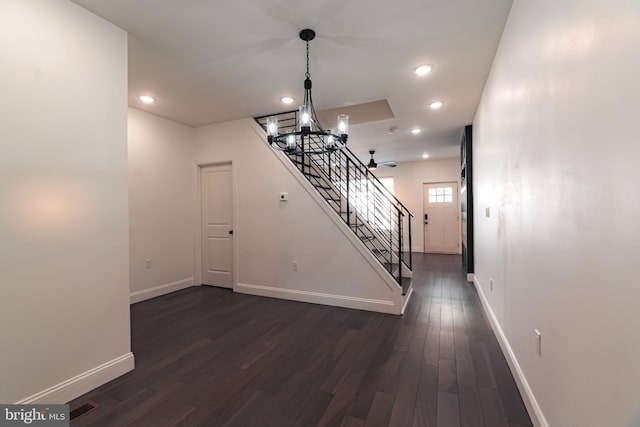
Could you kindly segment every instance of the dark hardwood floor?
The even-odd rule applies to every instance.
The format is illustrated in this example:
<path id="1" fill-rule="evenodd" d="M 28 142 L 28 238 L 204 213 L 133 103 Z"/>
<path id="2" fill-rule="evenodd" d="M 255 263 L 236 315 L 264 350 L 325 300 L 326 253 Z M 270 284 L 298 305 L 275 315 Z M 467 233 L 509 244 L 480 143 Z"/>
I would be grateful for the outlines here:
<path id="1" fill-rule="evenodd" d="M 531 426 L 531 422 L 498 343 L 485 317 L 476 290 L 464 280 L 459 256 L 416 254 L 414 258 L 414 296 L 404 317 L 237 294 L 230 291 L 208 287 L 191 288 L 131 306 L 133 351 L 136 358 L 135 370 L 71 402 L 71 409 L 89 400 L 98 403 L 98 407 L 73 421 L 71 426 L 326 426 L 467 426 L 508 427 Z"/>

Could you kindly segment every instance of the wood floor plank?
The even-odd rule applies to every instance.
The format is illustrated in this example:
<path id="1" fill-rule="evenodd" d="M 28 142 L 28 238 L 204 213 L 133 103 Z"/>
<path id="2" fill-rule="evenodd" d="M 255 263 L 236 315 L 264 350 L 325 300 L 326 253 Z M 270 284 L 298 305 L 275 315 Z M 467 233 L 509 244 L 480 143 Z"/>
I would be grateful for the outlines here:
<path id="1" fill-rule="evenodd" d="M 418 316 L 416 319 L 416 323 L 415 327 L 413 331 L 412 340 L 425 340 L 429 327 L 428 313 L 427 316 L 423 317 Z M 424 304 L 428 306 L 430 304 Z"/>
<path id="2" fill-rule="evenodd" d="M 300 406 L 301 410 L 295 417 L 297 426 L 307 426 L 316 425 L 326 410 L 332 398 L 331 394 L 315 388 L 305 392 L 305 398 Z"/>
<path id="3" fill-rule="evenodd" d="M 514 379 L 510 371 L 506 360 L 497 341 L 491 339 L 487 346 L 488 348 L 492 367 L 498 390 L 507 418 L 511 422 L 523 425 L 532 425 L 523 401 L 520 396 Z"/>
<path id="4" fill-rule="evenodd" d="M 349 371 L 344 378 L 344 381 L 358 385 L 363 379 L 374 360 L 379 348 L 382 343 L 381 341 L 373 338 L 369 338 Z"/>
<path id="5" fill-rule="evenodd" d="M 460 427 L 458 397 L 456 394 L 440 391 L 438 392 L 437 427 Z"/>
<path id="6" fill-rule="evenodd" d="M 369 413 L 377 393 L 382 386 L 382 384 L 385 374 L 383 370 L 377 365 L 373 365 L 367 372 L 367 373 L 360 384 L 358 394 L 348 409 L 348 414 L 360 419 L 367 419 Z"/>
<path id="7" fill-rule="evenodd" d="M 400 371 L 400 376 L 399 380 L 405 382 L 417 385 L 419 381 L 422 364 L 423 350 L 425 345 L 424 340 L 412 339 L 409 345 L 409 348 L 405 359 Z"/>
<path id="8" fill-rule="evenodd" d="M 259 420 L 255 417 L 264 404 L 270 400 L 272 396 L 268 393 L 258 389 L 228 420 L 224 425 L 226 427 L 240 427 L 250 425 L 255 425 L 259 423 Z"/>
<path id="9" fill-rule="evenodd" d="M 509 427 L 509 423 L 506 416 L 500 397 L 497 390 L 481 387 L 479 389 L 480 398 L 482 405 L 483 415 L 487 425 L 498 427 Z"/>
<path id="10" fill-rule="evenodd" d="M 275 420 L 281 417 L 285 417 L 281 413 L 286 406 L 293 398 L 296 394 L 303 393 L 304 391 L 309 385 L 311 381 L 309 375 L 301 371 L 297 371 L 290 376 L 287 380 L 283 381 L 280 387 L 275 392 L 270 400 L 264 404 L 262 408 L 256 413 L 256 419 L 263 420 Z"/>
<path id="11" fill-rule="evenodd" d="M 367 414 L 366 425 L 368 427 L 382 427 L 387 426 L 392 413 L 395 397 L 389 394 L 379 391 L 377 391 L 375 395 L 368 416 Z"/>
<path id="12" fill-rule="evenodd" d="M 391 394 L 395 394 L 398 386 L 399 380 L 400 368 L 406 357 L 406 353 L 393 350 L 386 363 L 382 367 L 384 374 L 380 390 Z"/>
<path id="13" fill-rule="evenodd" d="M 413 426 L 428 426 L 435 427 L 437 423 L 438 397 L 438 367 L 425 364 L 422 367 L 415 407 L 414 411 Z"/>
<path id="14" fill-rule="evenodd" d="M 439 357 L 441 359 L 447 359 L 454 360 L 455 356 L 454 335 L 452 330 L 440 330 Z"/>
<path id="15" fill-rule="evenodd" d="M 443 298 L 443 302 L 440 307 L 441 307 L 441 314 L 440 323 L 441 329 L 446 330 L 453 330 L 453 311 L 451 302 Z"/>
<path id="16" fill-rule="evenodd" d="M 481 402 L 478 394 L 478 390 L 467 385 L 460 385 L 458 391 L 460 423 L 462 427 L 484 427 L 485 425 Z"/>
<path id="17" fill-rule="evenodd" d="M 472 357 L 468 345 L 467 339 L 456 339 L 456 366 L 458 387 L 460 422 L 463 427 L 484 427 L 484 418 L 474 371 Z"/>
<path id="18" fill-rule="evenodd" d="M 404 382 L 400 382 L 396 395 L 393 408 L 389 422 L 389 426 L 397 426 L 399 427 L 412 425 L 414 416 L 415 403 L 417 396 L 417 392 L 418 388 L 417 385 Z"/>
<path id="19" fill-rule="evenodd" d="M 151 410 L 143 414 L 137 419 L 130 423 L 128 426 L 135 427 L 172 427 L 182 422 L 191 413 L 196 409 L 191 406 L 177 401 L 171 398 L 166 399 Z"/>
<path id="20" fill-rule="evenodd" d="M 457 393 L 458 388 L 457 383 L 457 378 L 456 365 L 454 360 L 446 359 L 440 359 L 438 369 L 438 390 L 447 392 L 452 393 Z"/>
<path id="21" fill-rule="evenodd" d="M 478 386 L 483 387 L 496 389 L 497 386 L 488 352 L 485 344 L 481 341 L 472 340 L 469 343 L 473 359 L 477 382 Z"/>
<path id="22" fill-rule="evenodd" d="M 342 421 L 348 408 L 357 395 L 358 389 L 358 385 L 347 382 L 342 382 L 338 387 L 331 400 L 317 424 L 318 427 L 322 427 L 334 425 L 338 426 L 342 424 Z"/>
<path id="23" fill-rule="evenodd" d="M 90 425 L 98 426 L 125 426 L 130 424 L 142 416 L 151 413 L 152 410 L 169 395 L 180 390 L 182 384 L 174 383 L 171 388 L 162 393 L 159 393 L 149 389 L 144 389 L 124 402 L 120 405 L 105 413 Z"/>
<path id="24" fill-rule="evenodd" d="M 430 365 L 434 366 L 438 366 L 440 357 L 440 332 L 439 328 L 429 328 L 427 334 L 425 344 L 423 351 L 423 362 Z"/>
<path id="25" fill-rule="evenodd" d="M 365 426 L 365 421 L 351 416 L 346 416 L 348 417 L 345 417 L 341 425 L 341 427 L 361 427 Z"/>
<path id="26" fill-rule="evenodd" d="M 342 356 L 338 359 L 333 368 L 321 385 L 321 389 L 328 392 L 333 392 L 338 385 L 345 377 L 357 359 L 364 346 L 365 346 L 367 341 L 363 338 L 359 338 L 352 343 L 350 345 Z"/>

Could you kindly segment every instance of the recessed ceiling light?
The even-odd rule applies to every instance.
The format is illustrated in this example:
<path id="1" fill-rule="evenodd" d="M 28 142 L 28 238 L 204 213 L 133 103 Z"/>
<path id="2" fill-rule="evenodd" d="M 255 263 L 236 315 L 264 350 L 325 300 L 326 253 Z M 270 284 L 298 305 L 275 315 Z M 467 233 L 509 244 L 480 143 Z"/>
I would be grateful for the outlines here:
<path id="1" fill-rule="evenodd" d="M 281 100 L 282 103 L 286 104 L 290 104 L 294 102 L 294 99 L 291 97 L 282 97 Z"/>
<path id="2" fill-rule="evenodd" d="M 422 65 L 412 70 L 415 75 L 421 76 L 425 75 L 431 72 L 432 68 L 430 65 Z"/>
<path id="3" fill-rule="evenodd" d="M 415 128 L 411 130 L 411 133 L 415 135 L 420 134 L 422 131 L 423 130 L 419 128 Z"/>
<path id="4" fill-rule="evenodd" d="M 425 159 L 429 158 L 429 154 L 425 153 L 422 155 L 423 160 L 424 159 Z"/>
<path id="5" fill-rule="evenodd" d="M 157 100 L 156 99 L 150 96 L 146 95 L 142 95 L 138 97 L 141 102 L 148 104 L 153 103 Z"/>
<path id="6" fill-rule="evenodd" d="M 436 101 L 429 104 L 429 105 L 431 109 L 439 109 L 443 106 L 443 102 L 441 101 Z"/>

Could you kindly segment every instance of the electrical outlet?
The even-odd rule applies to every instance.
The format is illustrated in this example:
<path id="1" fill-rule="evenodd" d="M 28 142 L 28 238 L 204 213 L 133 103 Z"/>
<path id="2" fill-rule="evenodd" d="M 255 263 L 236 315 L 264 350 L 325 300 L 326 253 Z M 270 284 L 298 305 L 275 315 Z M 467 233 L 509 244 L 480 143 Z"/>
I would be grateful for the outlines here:
<path id="1" fill-rule="evenodd" d="M 298 261 L 293 261 L 293 263 L 292 267 L 293 271 L 298 271 Z"/>
<path id="2" fill-rule="evenodd" d="M 490 207 L 486 207 L 485 210 L 485 215 L 488 219 L 490 217 L 491 213 Z"/>
<path id="3" fill-rule="evenodd" d="M 490 279 L 490 290 L 493 291 L 493 279 Z"/>
<path id="4" fill-rule="evenodd" d="M 152 265 L 152 258 L 151 260 L 150 258 L 145 260 L 145 268 L 147 269 L 151 269 Z"/>
<path id="5" fill-rule="evenodd" d="M 541 356 L 542 356 L 542 337 L 541 332 L 537 329 L 535 329 L 534 332 L 536 339 L 536 350 L 538 355 Z"/>

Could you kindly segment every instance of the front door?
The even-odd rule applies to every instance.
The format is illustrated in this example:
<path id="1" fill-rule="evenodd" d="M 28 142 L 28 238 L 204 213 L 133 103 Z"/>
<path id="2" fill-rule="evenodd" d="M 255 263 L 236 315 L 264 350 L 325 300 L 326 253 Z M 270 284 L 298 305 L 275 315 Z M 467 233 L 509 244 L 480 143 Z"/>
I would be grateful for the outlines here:
<path id="1" fill-rule="evenodd" d="M 423 184 L 424 215 L 423 219 L 424 225 L 424 232 L 425 252 L 430 253 L 458 253 L 460 245 L 459 240 L 459 232 L 458 221 L 459 215 L 458 192 L 458 184 L 454 182 L 450 183 Z"/>
<path id="2" fill-rule="evenodd" d="M 232 169 L 231 164 L 201 167 L 202 233 L 202 284 L 229 288 L 233 288 L 233 220 L 232 197 Z"/>

